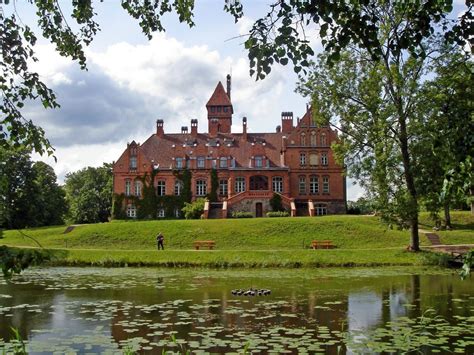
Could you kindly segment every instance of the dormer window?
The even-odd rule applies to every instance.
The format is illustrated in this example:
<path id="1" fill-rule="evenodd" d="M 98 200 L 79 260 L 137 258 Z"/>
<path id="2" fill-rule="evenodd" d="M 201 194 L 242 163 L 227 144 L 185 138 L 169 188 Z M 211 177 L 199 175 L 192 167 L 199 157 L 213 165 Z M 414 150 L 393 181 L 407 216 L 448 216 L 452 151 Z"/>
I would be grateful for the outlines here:
<path id="1" fill-rule="evenodd" d="M 183 158 L 179 157 L 175 159 L 176 164 L 176 168 L 178 169 L 182 169 L 183 167 Z"/>
<path id="2" fill-rule="evenodd" d="M 227 168 L 227 157 L 222 157 L 220 158 L 220 162 L 219 164 L 220 168 Z"/>
<path id="3" fill-rule="evenodd" d="M 223 112 L 227 112 L 226 113 L 229 111 L 229 107 L 228 106 L 224 106 L 223 108 Z"/>
<path id="4" fill-rule="evenodd" d="M 261 156 L 256 156 L 255 159 L 255 167 L 258 168 L 262 168 L 263 166 L 263 157 Z"/>
<path id="5" fill-rule="evenodd" d="M 211 106 L 210 112 L 211 111 L 213 113 L 215 113 L 216 109 L 216 107 L 215 106 Z"/>
<path id="6" fill-rule="evenodd" d="M 203 169 L 204 167 L 205 169 L 205 157 L 198 157 L 197 160 L 197 168 Z"/>
<path id="7" fill-rule="evenodd" d="M 221 112 L 222 108 L 221 106 L 217 106 L 217 112 Z"/>

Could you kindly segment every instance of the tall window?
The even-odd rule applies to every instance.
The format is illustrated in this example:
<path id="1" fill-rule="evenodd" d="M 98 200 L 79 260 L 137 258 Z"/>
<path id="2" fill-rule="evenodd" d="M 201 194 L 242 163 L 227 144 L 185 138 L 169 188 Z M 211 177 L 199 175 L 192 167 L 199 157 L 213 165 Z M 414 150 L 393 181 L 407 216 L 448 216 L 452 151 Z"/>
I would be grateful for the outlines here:
<path id="1" fill-rule="evenodd" d="M 299 194 L 301 195 L 305 195 L 306 193 L 306 177 L 304 176 L 300 176 L 299 179 Z"/>
<path id="2" fill-rule="evenodd" d="M 301 138 L 300 141 L 302 146 L 305 146 L 306 144 L 306 137 L 305 133 L 302 133 L 300 137 Z"/>
<path id="3" fill-rule="evenodd" d="M 310 194 L 315 194 L 319 193 L 319 180 L 318 176 L 311 176 L 310 179 Z"/>
<path id="4" fill-rule="evenodd" d="M 235 181 L 235 192 L 237 193 L 244 192 L 246 188 L 245 183 L 245 178 L 243 177 L 237 177 Z"/>
<path id="5" fill-rule="evenodd" d="M 196 195 L 199 196 L 205 196 L 207 193 L 207 182 L 204 180 L 197 180 L 196 183 Z"/>
<path id="6" fill-rule="evenodd" d="M 318 154 L 314 153 L 311 153 L 309 157 L 309 160 L 310 166 L 317 166 L 318 164 Z"/>
<path id="7" fill-rule="evenodd" d="M 256 156 L 255 159 L 255 167 L 257 168 L 261 168 L 263 165 L 263 157 L 261 156 Z"/>
<path id="8" fill-rule="evenodd" d="M 137 214 L 136 208 L 135 205 L 131 204 L 127 205 L 126 213 L 127 217 L 132 218 L 136 218 Z"/>
<path id="9" fill-rule="evenodd" d="M 222 196 L 227 196 L 228 194 L 228 183 L 227 179 L 223 179 L 219 181 L 219 195 Z"/>
<path id="10" fill-rule="evenodd" d="M 323 193 L 328 193 L 330 192 L 329 183 L 329 178 L 330 177 L 327 176 L 323 177 Z"/>
<path id="11" fill-rule="evenodd" d="M 126 181 L 125 179 L 125 194 L 126 196 L 130 196 L 131 194 L 131 181 L 127 179 Z"/>
<path id="12" fill-rule="evenodd" d="M 327 134 L 323 133 L 321 135 L 321 146 L 327 146 L 327 140 L 326 135 Z"/>
<path id="13" fill-rule="evenodd" d="M 272 178 L 272 188 L 274 192 L 282 193 L 283 191 L 283 178 L 278 176 Z"/>
<path id="14" fill-rule="evenodd" d="M 197 168 L 205 168 L 205 157 L 198 157 L 197 160 Z"/>
<path id="15" fill-rule="evenodd" d="M 321 156 L 321 163 L 323 166 L 327 166 L 328 164 L 328 160 L 327 153 L 322 153 Z"/>
<path id="16" fill-rule="evenodd" d="M 160 218 L 164 218 L 165 216 L 165 212 L 164 208 L 159 208 L 157 212 L 157 217 Z"/>
<path id="17" fill-rule="evenodd" d="M 316 132 L 314 131 L 311 132 L 310 141 L 310 145 L 312 146 L 316 146 L 317 144 L 316 136 Z"/>
<path id="18" fill-rule="evenodd" d="M 161 180 L 160 179 L 157 183 L 157 195 L 160 196 L 164 196 L 166 193 L 166 188 L 165 181 Z"/>
<path id="19" fill-rule="evenodd" d="M 183 186 L 183 182 L 181 180 L 177 180 L 175 181 L 174 192 L 176 196 L 180 196 L 181 194 L 181 193 Z"/>
<path id="20" fill-rule="evenodd" d="M 182 169 L 183 167 L 183 158 L 179 157 L 175 159 L 176 164 L 176 168 L 178 169 Z"/>
<path id="21" fill-rule="evenodd" d="M 227 157 L 221 157 L 219 161 L 219 164 L 220 168 L 227 168 Z"/>
<path id="22" fill-rule="evenodd" d="M 301 166 L 305 166 L 306 164 L 306 154 L 304 153 L 300 153 L 300 164 Z"/>
<path id="23" fill-rule="evenodd" d="M 137 157 L 135 156 L 131 156 L 130 159 L 130 169 L 136 169 L 137 167 Z"/>
<path id="24" fill-rule="evenodd" d="M 136 179 L 134 186 L 135 190 L 134 193 L 135 191 L 135 196 L 141 196 L 141 182 L 137 180 Z"/>

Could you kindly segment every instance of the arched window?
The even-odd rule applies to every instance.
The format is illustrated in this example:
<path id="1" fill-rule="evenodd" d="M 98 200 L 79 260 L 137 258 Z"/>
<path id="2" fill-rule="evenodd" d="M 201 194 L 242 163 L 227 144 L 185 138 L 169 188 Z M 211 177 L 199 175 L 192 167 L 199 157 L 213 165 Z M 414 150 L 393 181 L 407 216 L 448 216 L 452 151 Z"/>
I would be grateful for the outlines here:
<path id="1" fill-rule="evenodd" d="M 237 177 L 235 180 L 235 192 L 237 193 L 244 192 L 246 189 L 245 182 L 245 178 L 243 177 Z"/>
<path id="2" fill-rule="evenodd" d="M 135 196 L 139 197 L 140 195 L 141 197 L 141 182 L 139 180 L 135 180 L 134 188 L 134 192 Z"/>
<path id="3" fill-rule="evenodd" d="M 305 166 L 306 164 L 306 154 L 304 153 L 300 153 L 300 166 Z"/>
<path id="4" fill-rule="evenodd" d="M 327 134 L 323 133 L 321 135 L 321 146 L 327 146 L 327 140 L 326 135 Z"/>
<path id="5" fill-rule="evenodd" d="M 207 193 L 207 184 L 206 180 L 201 180 L 201 179 L 196 181 L 196 195 L 199 196 L 205 196 Z"/>
<path id="6" fill-rule="evenodd" d="M 306 177 L 304 176 L 300 176 L 299 179 L 299 194 L 301 195 L 305 195 L 306 193 Z"/>
<path id="7" fill-rule="evenodd" d="M 125 194 L 126 196 L 130 196 L 131 194 L 131 180 L 127 179 L 126 181 L 125 179 Z"/>
<path id="8" fill-rule="evenodd" d="M 327 153 L 322 153 L 321 156 L 321 163 L 323 166 L 327 166 L 328 164 L 328 160 Z"/>
<path id="9" fill-rule="evenodd" d="M 324 176 L 323 179 L 323 193 L 329 193 L 330 191 L 329 182 L 329 178 L 328 176 Z"/>
<path id="10" fill-rule="evenodd" d="M 221 179 L 219 182 L 219 195 L 222 196 L 227 196 L 228 192 L 228 183 L 227 179 Z"/>
<path id="11" fill-rule="evenodd" d="M 306 135 L 305 133 L 301 133 L 301 137 L 300 141 L 302 146 L 305 146 L 306 144 Z"/>
<path id="12" fill-rule="evenodd" d="M 310 194 L 318 194 L 319 192 L 319 177 L 317 176 L 311 176 L 310 179 Z"/>
<path id="13" fill-rule="evenodd" d="M 316 146 L 317 144 L 316 132 L 314 131 L 311 132 L 310 141 L 310 145 L 312 146 Z"/>
<path id="14" fill-rule="evenodd" d="M 176 196 L 180 196 L 181 194 L 181 193 L 183 186 L 183 182 L 180 180 L 176 180 L 175 183 L 174 191 Z"/>
<path id="15" fill-rule="evenodd" d="M 250 190 L 268 190 L 268 178 L 265 176 L 259 175 L 255 175 L 257 176 L 251 176 L 250 179 Z"/>
<path id="16" fill-rule="evenodd" d="M 164 196 L 166 193 L 166 184 L 164 180 L 161 180 L 157 181 L 157 195 L 160 196 Z"/>
<path id="17" fill-rule="evenodd" d="M 283 191 L 283 178 L 279 176 L 276 176 L 272 178 L 272 190 L 275 192 L 282 193 Z"/>

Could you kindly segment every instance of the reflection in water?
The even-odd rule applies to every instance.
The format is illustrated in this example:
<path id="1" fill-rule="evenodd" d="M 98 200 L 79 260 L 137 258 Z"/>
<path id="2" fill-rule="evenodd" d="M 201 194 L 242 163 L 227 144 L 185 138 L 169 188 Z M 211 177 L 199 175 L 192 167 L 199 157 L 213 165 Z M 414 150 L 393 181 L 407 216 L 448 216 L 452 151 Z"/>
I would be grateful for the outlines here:
<path id="1" fill-rule="evenodd" d="M 187 270 L 51 268 L 30 271 L 6 284 L 0 284 L 0 335 L 5 341 L 10 338 L 10 325 L 19 328 L 23 337 L 29 341 L 32 353 L 42 353 L 75 351 L 88 352 L 115 351 L 125 347 L 151 353 L 165 349 L 221 352 L 240 351 L 245 347 L 256 352 L 322 352 L 332 354 L 357 352 L 355 345 L 345 341 L 362 341 L 372 333 L 405 315 L 414 320 L 432 307 L 454 327 L 449 341 L 454 344 L 459 333 L 472 331 L 472 317 L 474 303 L 472 282 L 462 282 L 451 274 L 424 275 L 414 274 L 407 269 L 302 270 L 227 271 Z M 237 287 L 244 288 L 249 286 L 272 289 L 271 296 L 240 297 L 232 296 L 231 290 Z M 466 344 L 466 351 L 474 350 L 472 345 Z M 452 351 L 458 345 L 449 345 Z"/>

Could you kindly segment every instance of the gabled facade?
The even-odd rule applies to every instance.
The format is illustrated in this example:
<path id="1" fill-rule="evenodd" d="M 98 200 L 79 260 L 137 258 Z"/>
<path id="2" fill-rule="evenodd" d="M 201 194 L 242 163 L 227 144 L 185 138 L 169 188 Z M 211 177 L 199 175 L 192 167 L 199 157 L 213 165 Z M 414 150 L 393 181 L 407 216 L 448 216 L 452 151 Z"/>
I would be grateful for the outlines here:
<path id="1" fill-rule="evenodd" d="M 123 196 L 127 216 L 132 218 L 137 215 L 136 202 L 141 197 L 142 185 L 141 177 L 154 175 L 153 185 L 158 196 L 182 194 L 182 183 L 177 176 L 177 172 L 187 169 L 191 172 L 191 184 L 192 198 L 205 197 L 211 190 L 211 170 L 216 169 L 218 180 L 218 203 L 206 205 L 205 217 L 227 217 L 234 211 L 248 211 L 258 218 L 271 210 L 269 201 L 275 193 L 281 196 L 283 206 L 294 216 L 345 213 L 346 209 L 345 180 L 342 167 L 336 164 L 330 144 L 338 139 L 337 134 L 327 126 L 319 126 L 314 123 L 309 106 L 301 119 L 293 120 L 293 112 L 282 112 L 281 123 L 273 133 L 247 133 L 247 117 L 242 119 L 243 131 L 238 133 L 231 132 L 234 111 L 231 99 L 231 77 L 227 75 L 227 89 L 219 82 L 206 105 L 208 122 L 207 134 L 199 131 L 198 120 L 192 118 L 190 130 L 186 127 L 181 127 L 181 133 L 166 133 L 163 119 L 156 120 L 156 131 L 142 144 L 132 141 L 114 165 L 114 193 Z M 165 217 L 165 212 L 161 206 L 157 206 L 156 217 Z"/>

